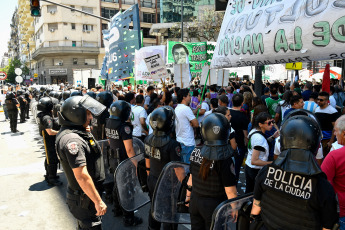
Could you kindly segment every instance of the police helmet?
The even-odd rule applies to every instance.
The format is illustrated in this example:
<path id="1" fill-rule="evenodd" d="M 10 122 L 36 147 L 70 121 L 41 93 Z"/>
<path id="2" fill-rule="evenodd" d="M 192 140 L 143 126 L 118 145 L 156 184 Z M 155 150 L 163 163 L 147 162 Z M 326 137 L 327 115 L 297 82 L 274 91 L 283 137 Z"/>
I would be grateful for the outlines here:
<path id="1" fill-rule="evenodd" d="M 96 99 L 96 93 L 92 91 L 88 91 L 90 92 L 87 92 L 87 96 L 88 95 L 94 99 Z"/>
<path id="2" fill-rule="evenodd" d="M 42 93 L 46 91 L 46 87 L 42 86 L 41 88 L 40 86 L 40 92 Z"/>
<path id="3" fill-rule="evenodd" d="M 58 112 L 59 122 L 61 125 L 68 126 L 81 126 L 85 124 L 86 120 L 87 110 L 89 110 L 93 115 L 98 116 L 107 108 L 101 104 L 94 99 L 87 95 L 83 95 L 85 96 L 77 96 L 71 97 L 66 100 L 61 107 L 60 112 Z"/>
<path id="4" fill-rule="evenodd" d="M 319 122 L 315 115 L 311 112 L 307 110 L 303 109 L 297 109 L 295 110 L 294 110 L 288 113 L 288 115 L 284 117 L 284 119 L 282 125 L 290 118 L 294 116 L 300 115 L 307 116 L 308 116 L 314 119 L 318 122 Z"/>
<path id="5" fill-rule="evenodd" d="M 53 91 L 49 92 L 49 96 L 48 94 L 49 97 L 54 97 L 54 96 L 56 92 L 57 91 Z"/>
<path id="6" fill-rule="evenodd" d="M 104 105 L 108 108 L 110 107 L 113 101 L 113 94 L 109 91 L 102 91 L 104 92 L 100 92 L 96 97 L 96 100 L 103 104 Z"/>
<path id="7" fill-rule="evenodd" d="M 62 96 L 62 92 L 55 92 L 55 93 L 53 97 L 59 100 L 61 100 Z"/>
<path id="8" fill-rule="evenodd" d="M 111 104 L 109 111 L 110 113 L 110 119 L 120 120 L 120 121 L 124 122 L 128 120 L 131 113 L 131 105 L 125 101 L 121 100 L 119 100 Z"/>
<path id="9" fill-rule="evenodd" d="M 300 149 L 307 150 L 311 151 L 315 156 L 317 152 L 322 138 L 321 131 L 320 127 L 316 120 L 310 117 L 302 115 L 298 115 L 291 117 L 285 121 L 281 128 L 280 135 L 281 151 L 289 149 Z"/>
<path id="10" fill-rule="evenodd" d="M 16 97 L 14 93 L 12 91 L 8 91 L 10 92 L 7 92 L 6 97 L 6 99 L 12 99 Z"/>
<path id="11" fill-rule="evenodd" d="M 70 97 L 77 96 L 83 96 L 82 93 L 82 91 L 78 90 L 74 90 L 76 91 L 71 92 Z"/>
<path id="12" fill-rule="evenodd" d="M 230 129 L 230 125 L 227 119 L 223 114 L 217 113 L 212 113 L 203 119 L 201 126 L 201 131 L 203 138 L 205 141 L 205 145 L 212 146 L 217 146 L 226 145 L 229 143 Z"/>
<path id="13" fill-rule="evenodd" d="M 49 112 L 53 109 L 53 104 L 54 106 L 52 99 L 49 97 L 44 97 L 40 99 L 37 105 L 37 109 L 38 111 Z"/>
<path id="14" fill-rule="evenodd" d="M 24 91 L 22 90 L 17 90 L 17 96 L 20 96 L 24 94 Z"/>
<path id="15" fill-rule="evenodd" d="M 62 95 L 62 99 L 65 100 L 66 100 L 70 97 L 71 93 L 69 90 L 65 90 L 67 91 L 63 91 Z"/>
<path id="16" fill-rule="evenodd" d="M 171 131 L 172 131 L 174 127 L 175 115 L 173 108 L 169 106 L 166 106 L 155 109 L 150 116 L 150 124 L 153 130 L 155 135 L 163 134 L 167 134 Z"/>
<path id="17" fill-rule="evenodd" d="M 45 93 L 46 96 L 50 96 L 49 95 L 52 90 L 51 88 L 46 88 Z"/>

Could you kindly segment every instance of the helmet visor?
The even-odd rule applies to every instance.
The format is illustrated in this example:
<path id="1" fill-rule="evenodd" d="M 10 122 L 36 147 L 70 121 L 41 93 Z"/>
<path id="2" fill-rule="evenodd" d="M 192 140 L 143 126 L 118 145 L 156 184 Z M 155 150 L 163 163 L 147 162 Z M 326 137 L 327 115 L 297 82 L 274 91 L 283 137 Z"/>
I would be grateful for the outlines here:
<path id="1" fill-rule="evenodd" d="M 88 95 L 84 95 L 82 99 L 80 100 L 79 104 L 83 107 L 88 110 L 95 116 L 99 116 L 106 108 L 103 104 L 99 103 L 99 102 Z"/>

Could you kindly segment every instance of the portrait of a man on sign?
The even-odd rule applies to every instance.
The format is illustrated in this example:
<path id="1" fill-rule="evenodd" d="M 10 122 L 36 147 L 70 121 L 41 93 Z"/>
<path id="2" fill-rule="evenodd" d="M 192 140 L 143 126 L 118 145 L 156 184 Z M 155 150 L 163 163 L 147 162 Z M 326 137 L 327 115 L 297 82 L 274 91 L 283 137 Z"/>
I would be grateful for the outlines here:
<path id="1" fill-rule="evenodd" d="M 172 49 L 173 59 L 174 57 L 174 63 L 177 64 L 185 64 L 186 62 L 186 56 L 189 55 L 189 51 L 188 50 L 184 45 L 180 44 L 175 44 Z"/>

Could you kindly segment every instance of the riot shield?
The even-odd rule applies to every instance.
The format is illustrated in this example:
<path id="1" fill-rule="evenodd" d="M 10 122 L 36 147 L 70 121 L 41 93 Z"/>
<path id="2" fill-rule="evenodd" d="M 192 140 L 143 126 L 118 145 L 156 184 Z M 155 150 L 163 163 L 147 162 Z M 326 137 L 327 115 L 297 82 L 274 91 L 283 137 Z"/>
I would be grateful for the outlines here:
<path id="1" fill-rule="evenodd" d="M 183 185 L 182 181 L 186 181 L 187 176 L 189 176 L 189 165 L 185 163 L 179 162 L 169 162 L 163 169 L 156 185 L 154 193 L 152 199 L 152 204 L 151 209 L 153 218 L 159 222 L 165 223 L 180 224 L 190 224 L 190 216 L 189 212 L 181 211 L 181 206 L 185 207 L 184 201 L 184 197 L 180 195 L 185 192 L 186 189 Z"/>
<path id="2" fill-rule="evenodd" d="M 216 230 L 245 230 L 249 229 L 250 219 L 249 220 L 252 205 L 253 195 L 251 192 L 250 194 L 246 194 L 233 199 L 227 200 L 218 205 L 216 209 L 214 210 L 212 220 L 211 229 Z M 237 221 L 235 222 L 234 216 L 237 216 Z"/>
<path id="3" fill-rule="evenodd" d="M 117 163 L 116 165 L 114 164 L 116 160 L 117 159 L 113 159 L 111 154 L 109 141 L 107 139 L 105 140 L 101 140 L 97 141 L 101 149 L 101 151 L 103 155 L 104 164 L 105 174 L 105 179 L 104 184 L 112 183 L 113 181 L 113 175 L 117 166 Z"/>
<path id="4" fill-rule="evenodd" d="M 32 100 L 31 103 L 30 107 L 34 120 L 35 118 L 36 124 L 38 124 L 37 115 L 37 106 L 38 102 L 34 100 Z"/>
<path id="5" fill-rule="evenodd" d="M 138 178 L 137 167 L 140 161 L 144 160 L 144 154 L 141 154 L 125 160 L 120 163 L 116 169 L 115 174 L 115 185 L 117 189 L 118 196 L 120 204 L 124 210 L 130 212 L 135 210 L 141 207 L 150 202 L 150 199 L 147 193 L 144 193 Z"/>
<path id="6" fill-rule="evenodd" d="M 145 153 L 145 146 L 144 144 L 139 138 L 133 137 L 133 143 L 134 153 L 135 151 L 136 155 L 143 154 Z"/>

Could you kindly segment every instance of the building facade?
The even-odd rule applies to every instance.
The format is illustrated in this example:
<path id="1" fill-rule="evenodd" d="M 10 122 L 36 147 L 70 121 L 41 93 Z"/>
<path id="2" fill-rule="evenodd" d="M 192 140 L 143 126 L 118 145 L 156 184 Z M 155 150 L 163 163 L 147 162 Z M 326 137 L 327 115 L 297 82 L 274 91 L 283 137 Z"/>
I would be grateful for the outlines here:
<path id="1" fill-rule="evenodd" d="M 19 34 L 18 28 L 19 24 L 18 26 L 19 21 L 17 11 L 18 11 L 16 8 L 15 10 L 12 17 L 10 26 L 11 28 L 10 39 L 8 43 L 8 58 L 12 58 L 19 59 L 20 57 L 19 48 L 20 42 L 19 44 L 18 32 Z"/>

